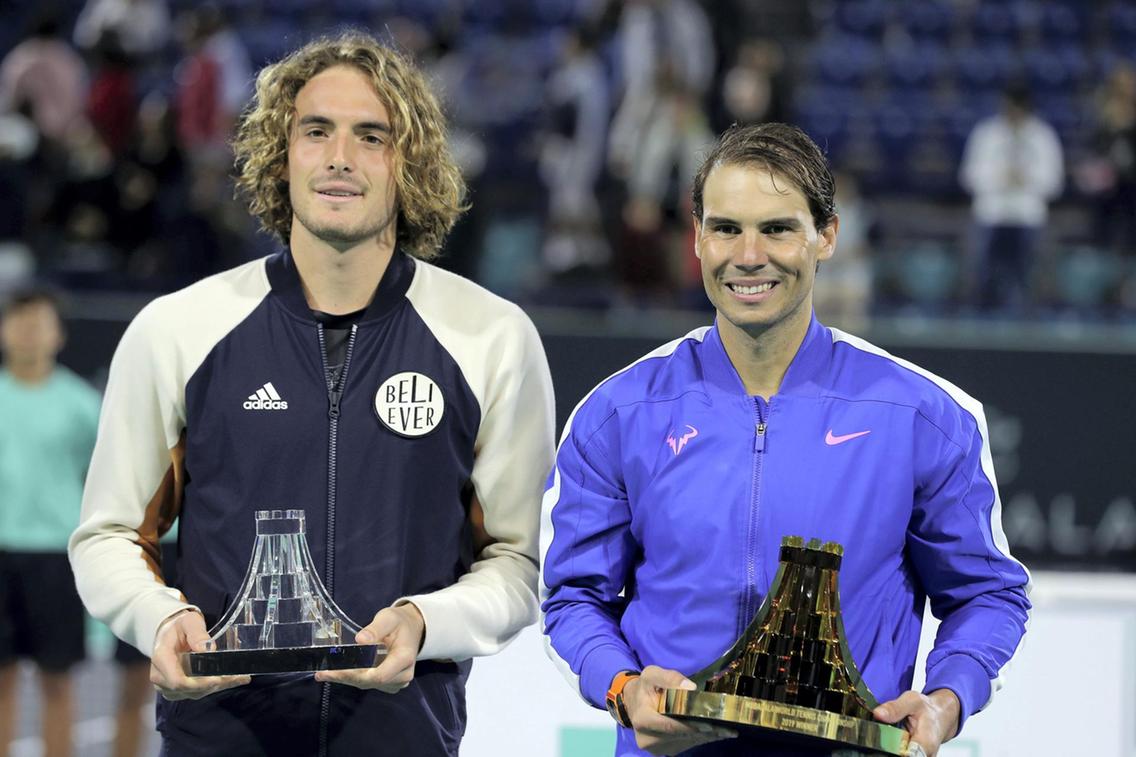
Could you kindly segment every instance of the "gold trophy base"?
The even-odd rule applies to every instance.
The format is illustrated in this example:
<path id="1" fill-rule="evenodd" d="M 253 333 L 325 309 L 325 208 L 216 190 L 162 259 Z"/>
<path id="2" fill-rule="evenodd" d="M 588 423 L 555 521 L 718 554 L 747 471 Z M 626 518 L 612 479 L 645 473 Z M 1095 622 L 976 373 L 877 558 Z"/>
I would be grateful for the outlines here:
<path id="1" fill-rule="evenodd" d="M 659 709 L 662 714 L 680 719 L 695 719 L 726 726 L 757 729 L 769 735 L 804 746 L 832 747 L 835 742 L 852 748 L 901 757 L 909 756 L 909 732 L 893 726 L 806 707 L 722 693 L 673 689 L 667 689 Z"/>

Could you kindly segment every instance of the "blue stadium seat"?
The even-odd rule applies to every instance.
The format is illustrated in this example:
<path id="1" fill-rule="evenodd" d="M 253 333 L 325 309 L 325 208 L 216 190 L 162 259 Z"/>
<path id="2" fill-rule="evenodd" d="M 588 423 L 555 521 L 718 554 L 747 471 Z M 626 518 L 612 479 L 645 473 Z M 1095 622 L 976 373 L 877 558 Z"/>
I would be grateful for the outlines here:
<path id="1" fill-rule="evenodd" d="M 909 0 L 899 4 L 900 20 L 904 28 L 917 42 L 941 45 L 948 41 L 956 18 L 950 6 L 937 0 Z"/>
<path id="2" fill-rule="evenodd" d="M 1033 90 L 1037 92 L 1058 92 L 1069 91 L 1073 86 L 1075 79 L 1073 72 L 1067 66 L 1066 58 L 1058 52 L 1047 47 L 1041 47 L 1029 50 L 1023 54 L 1024 69 L 1028 80 Z"/>
<path id="3" fill-rule="evenodd" d="M 398 10 L 397 3 L 393 0 L 331 0 L 330 6 L 337 22 L 347 23 L 366 24 L 373 21 L 378 17 L 388 17 L 396 15 Z"/>
<path id="4" fill-rule="evenodd" d="M 1070 93 L 1038 93 L 1035 98 L 1037 114 L 1056 130 L 1066 149 L 1072 144 L 1077 144 L 1087 137 L 1086 131 L 1089 127 L 1087 113 L 1079 104 L 1078 100 Z"/>
<path id="5" fill-rule="evenodd" d="M 884 55 L 884 64 L 889 82 L 892 87 L 903 89 L 925 89 L 931 87 L 949 67 L 948 57 L 942 46 L 929 42 L 913 47 L 888 50 Z"/>
<path id="6" fill-rule="evenodd" d="M 938 104 L 945 125 L 950 146 L 953 152 L 961 158 L 966 142 L 974 128 L 980 120 L 994 114 L 998 108 L 998 92 L 989 92 L 976 96 L 969 94 L 949 103 Z"/>
<path id="7" fill-rule="evenodd" d="M 990 43 L 983 46 L 958 48 L 953 52 L 953 66 L 960 88 L 965 91 L 988 91 L 1001 89 L 1015 76 L 1019 73 L 1020 62 L 1014 48 L 1008 45 Z"/>
<path id="8" fill-rule="evenodd" d="M 238 16 L 245 13 L 262 11 L 263 5 L 261 0 L 217 0 L 216 5 L 230 17 Z M 184 10 L 188 10 L 197 7 L 201 3 L 190 0 L 175 0 L 169 4 L 171 11 L 175 13 Z"/>
<path id="9" fill-rule="evenodd" d="M 578 13 L 575 0 L 533 0 L 533 7 L 536 18 L 539 24 L 547 26 L 561 26 L 571 23 Z"/>
<path id="10" fill-rule="evenodd" d="M 892 5 L 886 0 L 847 0 L 837 4 L 835 20 L 840 29 L 852 35 L 871 40 L 879 39 L 888 20 Z"/>
<path id="11" fill-rule="evenodd" d="M 248 24 L 238 27 L 238 32 L 247 49 L 253 68 L 258 68 L 281 57 L 299 45 L 305 35 L 294 24 L 272 17 L 253 24 Z"/>
<path id="12" fill-rule="evenodd" d="M 1127 57 L 1131 57 L 1136 49 L 1136 4 L 1129 3 L 1115 3 L 1109 8 L 1106 18 L 1106 25 L 1114 46 L 1127 53 Z"/>
<path id="13" fill-rule="evenodd" d="M 857 98 L 855 90 L 834 87 L 812 86 L 799 91 L 795 99 L 793 120 L 831 155 L 839 153 L 849 135 L 849 112 L 854 109 Z"/>
<path id="14" fill-rule="evenodd" d="M 817 42 L 811 50 L 811 67 L 821 84 L 848 86 L 860 86 L 879 69 L 881 55 L 878 46 L 863 39 L 841 34 L 833 34 L 825 37 Z"/>
<path id="15" fill-rule="evenodd" d="M 1091 80 L 1094 75 L 1093 64 L 1086 51 L 1086 46 L 1075 41 L 1052 47 L 1054 53 L 1060 57 L 1064 66 L 1070 77 L 1070 87 L 1085 85 L 1095 85 L 1096 82 Z"/>
<path id="16" fill-rule="evenodd" d="M 393 0 L 398 13 L 429 26 L 435 26 L 440 23 L 442 19 L 452 14 L 460 13 L 462 4 L 459 0 Z M 494 5 L 490 1 L 487 5 Z"/>
<path id="17" fill-rule="evenodd" d="M 1104 305 L 1120 279 L 1122 267 L 1115 256 L 1087 245 L 1061 251 L 1056 260 L 1054 281 L 1055 293 L 1060 304 L 1076 309 L 1095 310 Z"/>
<path id="18" fill-rule="evenodd" d="M 1087 20 L 1077 6 L 1059 2 L 1052 2 L 1042 5 L 1040 12 L 1040 30 L 1042 38 L 1045 42 L 1059 44 L 1077 41 L 1084 35 L 1087 27 Z"/>
<path id="19" fill-rule="evenodd" d="M 476 26 L 492 26 L 501 24 L 516 9 L 510 8 L 508 0 L 484 0 L 465 4 L 463 10 L 463 17 L 466 22 Z M 520 12 L 525 13 L 525 9 L 521 7 Z"/>
<path id="20" fill-rule="evenodd" d="M 974 38 L 981 42 L 993 42 L 1003 44 L 1013 43 L 1019 37 L 1020 29 L 1019 19 L 1014 7 L 1008 3 L 998 2 L 984 2 L 975 7 L 971 20 L 971 31 Z"/>
<path id="21" fill-rule="evenodd" d="M 900 253 L 897 260 L 897 277 L 900 290 L 916 306 L 925 309 L 934 310 L 948 303 L 954 297 L 960 274 L 959 257 L 947 246 L 931 243 L 922 243 Z"/>
<path id="22" fill-rule="evenodd" d="M 910 154 L 921 138 L 916 117 L 907 102 L 885 102 L 877 105 L 872 112 L 873 124 L 872 132 L 882 161 L 878 173 L 881 180 L 894 191 L 910 189 L 911 176 L 908 162 Z"/>

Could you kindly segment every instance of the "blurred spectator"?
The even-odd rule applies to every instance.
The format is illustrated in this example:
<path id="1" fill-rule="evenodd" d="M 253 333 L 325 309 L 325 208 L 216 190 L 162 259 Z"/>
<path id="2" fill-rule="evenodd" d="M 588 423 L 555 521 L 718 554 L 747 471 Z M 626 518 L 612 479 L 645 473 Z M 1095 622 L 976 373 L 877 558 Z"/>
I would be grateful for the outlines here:
<path id="1" fill-rule="evenodd" d="M 626 0 L 619 22 L 620 58 L 624 96 L 649 95 L 660 78 L 660 68 L 668 68 L 667 78 L 699 96 L 705 95 L 710 87 L 715 69 L 715 49 L 708 18 L 700 5 L 693 0 Z"/>
<path id="2" fill-rule="evenodd" d="M 99 410 L 99 395 L 71 372 L 55 363 L 65 337 L 54 298 L 45 291 L 28 290 L 11 298 L 0 321 L 0 348 L 5 362 L 0 374 L 0 522 L 0 751 L 6 753 L 15 731 L 17 660 L 25 658 L 35 662 L 42 693 L 41 727 L 45 757 L 70 755 L 73 712 L 71 668 L 85 656 L 84 610 L 76 592 L 65 546 L 78 521 L 82 488 L 95 437 Z"/>
<path id="3" fill-rule="evenodd" d="M 834 257 L 823 263 L 816 276 L 813 294 L 814 307 L 819 317 L 845 328 L 863 325 L 868 318 L 873 294 L 873 266 L 871 255 L 876 229 L 876 222 L 871 204 L 861 195 L 859 185 L 854 176 L 846 173 L 839 173 L 835 178 L 836 191 L 835 200 L 839 223 L 839 241 Z"/>
<path id="4" fill-rule="evenodd" d="M 469 51 L 455 44 L 460 36 L 461 25 L 460 14 L 455 13 L 436 20 L 433 26 L 405 16 L 396 16 L 384 22 L 395 47 L 413 59 L 430 78 L 442 107 L 450 116 L 448 138 L 450 150 L 463 175 L 471 197 L 480 195 L 481 186 L 489 179 L 484 174 L 488 153 L 483 131 L 468 120 L 469 114 L 463 108 L 473 105 L 457 95 L 465 88 L 472 61 Z M 437 261 L 440 266 L 473 279 L 478 263 L 478 247 L 486 217 L 481 201 L 472 204 L 470 210 L 459 219 L 448 237 L 443 256 Z"/>
<path id="5" fill-rule="evenodd" d="M 70 131 L 66 144 L 67 162 L 64 174 L 60 177 L 52 203 L 47 214 L 46 265 L 54 275 L 68 278 L 68 283 L 107 284 L 108 275 L 121 267 L 121 256 L 111 242 L 111 232 L 122 231 L 123 225 L 116 223 L 119 204 L 113 156 L 99 134 L 89 123 L 84 121 Z"/>
<path id="6" fill-rule="evenodd" d="M 28 208 L 26 189 L 34 169 L 31 162 L 39 142 L 39 134 L 30 120 L 18 114 L 0 115 L 0 197 L 5 197 L 5 211 L 0 216 L 0 302 L 11 291 L 28 282 L 34 273 L 35 265 L 31 250 L 25 242 L 27 234 Z"/>
<path id="7" fill-rule="evenodd" d="M 86 111 L 87 117 L 102 141 L 115 156 L 122 155 L 131 140 L 137 113 L 137 102 L 134 64 L 122 48 L 116 33 L 108 31 L 102 35 L 93 52 L 95 64 Z"/>
<path id="8" fill-rule="evenodd" d="M 977 305 L 984 310 L 1019 308 L 1028 303 L 1030 276 L 1040 235 L 1046 224 L 1048 202 L 1060 194 L 1064 179 L 1063 154 L 1061 144 L 1053 128 L 1033 114 L 1029 91 L 1018 84 L 1004 90 L 1000 113 L 978 123 L 968 138 L 964 151 L 960 175 L 962 186 L 973 195 L 972 209 L 977 228 Z"/>
<path id="9" fill-rule="evenodd" d="M 583 266 L 601 266 L 607 263 L 609 250 L 603 237 L 596 189 L 604 164 L 610 109 L 606 76 L 601 63 L 595 53 L 595 41 L 591 32 L 585 29 L 572 29 L 567 34 L 559 64 L 550 77 L 547 88 L 548 123 L 543 134 L 541 157 L 542 176 L 549 190 L 549 217 L 544 245 L 544 261 L 547 270 L 555 274 Z"/>
<path id="10" fill-rule="evenodd" d="M 1096 241 L 1102 247 L 1122 256 L 1131 271 L 1120 291 L 1121 305 L 1136 311 L 1136 69 L 1132 64 L 1124 63 L 1117 66 L 1098 95 L 1095 104 L 1095 152 L 1100 158 L 1096 164 L 1099 169 L 1096 191 Z"/>
<path id="11" fill-rule="evenodd" d="M 622 95 L 612 127 L 610 153 L 612 168 L 617 176 L 626 177 L 637 161 L 636 147 L 661 115 L 658 111 L 660 101 L 679 91 L 697 111 L 701 109 L 714 73 L 715 50 L 706 15 L 698 4 L 689 0 L 626 0 L 620 19 L 618 32 L 622 80 Z"/>
<path id="12" fill-rule="evenodd" d="M 623 7 L 618 29 L 623 90 L 609 138 L 609 163 L 614 176 L 626 182 L 627 199 L 622 208 L 622 226 L 615 244 L 615 274 L 631 300 L 671 304 L 677 290 L 681 290 L 685 268 L 684 243 L 687 226 L 683 210 L 689 182 L 697 166 L 700 151 L 713 141 L 703 104 L 713 76 L 716 58 L 713 40 L 704 10 L 692 0 L 628 0 Z"/>
<path id="13" fill-rule="evenodd" d="M 161 212 L 164 220 L 170 220 L 184 209 L 185 201 L 183 155 L 176 141 L 174 119 L 168 102 L 159 93 L 151 93 L 143 101 L 139 109 L 134 138 L 125 160 L 150 175 L 160 198 Z"/>
<path id="14" fill-rule="evenodd" d="M 484 138 L 486 162 L 482 181 L 470 187 L 470 195 L 482 229 L 475 262 L 476 280 L 494 292 L 508 298 L 518 299 L 540 284 L 543 274 L 541 255 L 542 218 L 547 206 L 543 193 L 532 190 L 539 185 L 539 134 L 544 103 L 545 78 L 553 62 L 546 39 L 533 28 L 533 19 L 522 13 L 510 13 L 492 31 L 474 34 L 468 42 L 468 65 L 461 71 L 463 78 L 446 91 L 457 123 L 477 132 Z"/>
<path id="15" fill-rule="evenodd" d="M 45 14 L 34 23 L 29 37 L 10 50 L 0 65 L 0 113 L 26 111 L 43 137 L 54 142 L 62 141 L 69 126 L 82 116 L 87 90 L 87 70 L 81 58 L 60 35 L 60 19 L 52 14 Z"/>
<path id="16" fill-rule="evenodd" d="M 215 159 L 229 164 L 227 144 L 239 115 L 252 92 L 252 73 L 247 50 L 220 10 L 214 5 L 206 4 L 189 11 L 183 21 L 182 36 L 187 55 L 179 64 L 175 73 L 177 86 L 176 105 L 179 139 L 182 147 L 192 156 L 210 155 Z"/>
<path id="17" fill-rule="evenodd" d="M 163 49 L 170 37 L 170 18 L 165 0 L 87 0 L 76 22 L 73 41 L 81 48 L 87 50 L 93 49 L 107 32 L 113 32 L 117 37 L 123 51 L 134 58 L 142 59 Z"/>
<path id="18" fill-rule="evenodd" d="M 689 183 L 693 177 L 702 153 L 714 140 L 698 98 L 690 91 L 667 79 L 668 68 L 659 70 L 663 80 L 658 84 L 655 99 L 638 101 L 645 109 L 643 127 L 630 153 L 626 176 L 628 199 L 623 209 L 623 227 L 615 255 L 617 277 L 634 300 L 643 296 L 666 305 L 675 292 L 683 288 L 683 272 L 687 267 L 688 249 L 684 243 L 687 228 Z"/>
<path id="19" fill-rule="evenodd" d="M 721 130 L 733 124 L 753 124 L 765 122 L 782 122 L 788 119 L 789 92 L 785 71 L 784 52 L 779 42 L 771 39 L 755 39 L 744 42 L 738 50 L 734 63 L 724 75 L 722 83 L 720 125 Z"/>

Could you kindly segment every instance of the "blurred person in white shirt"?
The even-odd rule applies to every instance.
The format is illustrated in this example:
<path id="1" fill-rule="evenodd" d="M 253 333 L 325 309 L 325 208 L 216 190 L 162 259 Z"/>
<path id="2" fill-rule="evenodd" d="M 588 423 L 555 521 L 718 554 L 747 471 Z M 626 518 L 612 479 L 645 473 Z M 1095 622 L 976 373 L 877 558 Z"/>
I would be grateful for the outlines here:
<path id="1" fill-rule="evenodd" d="M 93 49 L 105 32 L 114 32 L 124 52 L 135 58 L 141 58 L 161 50 L 170 39 L 170 14 L 165 0 L 87 0 L 76 22 L 74 36 L 75 44 L 85 50 Z"/>
<path id="2" fill-rule="evenodd" d="M 1060 194 L 1064 181 L 1063 150 L 1058 136 L 1053 128 L 1033 113 L 1030 93 L 1023 85 L 1013 84 L 1004 91 L 1001 110 L 998 114 L 978 123 L 967 139 L 960 174 L 961 185 L 973 196 L 973 214 L 977 229 L 977 305 L 984 310 L 1019 309 L 1028 302 L 1030 276 L 1039 238 L 1047 222 L 1048 204 Z"/>

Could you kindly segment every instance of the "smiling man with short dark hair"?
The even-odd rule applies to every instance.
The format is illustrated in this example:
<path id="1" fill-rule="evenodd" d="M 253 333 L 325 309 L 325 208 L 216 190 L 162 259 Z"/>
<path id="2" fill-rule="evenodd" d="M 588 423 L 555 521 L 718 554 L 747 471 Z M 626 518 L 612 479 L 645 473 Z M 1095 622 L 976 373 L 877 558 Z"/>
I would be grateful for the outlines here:
<path id="1" fill-rule="evenodd" d="M 750 624 L 777 569 L 781 537 L 798 534 L 844 545 L 840 600 L 853 659 L 880 703 L 874 716 L 891 724 L 905 720 L 914 740 L 932 756 L 1000 688 L 1003 671 L 1020 644 L 1028 614 L 1028 572 L 1009 555 L 981 405 L 952 384 L 851 335 L 823 326 L 812 313 L 812 288 L 823 262 L 836 254 L 838 228 L 833 181 L 823 154 L 801 130 L 782 124 L 730 128 L 705 160 L 694 181 L 695 247 L 707 295 L 716 309 L 716 322 L 663 346 L 602 382 L 576 407 L 562 438 L 542 517 L 542 611 L 552 654 L 573 685 L 593 706 L 607 706 L 619 724 L 617 754 L 782 755 L 775 744 L 703 723 L 683 723 L 655 711 L 663 688 L 694 688 L 687 678 L 720 657 Z M 910 691 L 925 599 L 943 623 L 929 658 L 925 691 Z"/>

